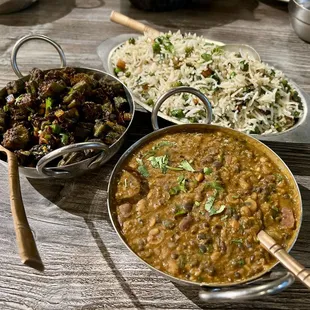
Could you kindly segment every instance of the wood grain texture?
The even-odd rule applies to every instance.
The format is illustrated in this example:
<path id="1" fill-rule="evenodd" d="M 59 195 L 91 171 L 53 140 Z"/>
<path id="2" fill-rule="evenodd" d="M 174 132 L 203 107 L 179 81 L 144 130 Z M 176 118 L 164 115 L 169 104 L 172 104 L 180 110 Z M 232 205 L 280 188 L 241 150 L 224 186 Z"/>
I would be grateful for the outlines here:
<path id="1" fill-rule="evenodd" d="M 40 254 L 45 266 L 45 272 L 35 271 L 21 264 L 15 242 L 14 229 L 10 211 L 8 182 L 6 168 L 0 165 L 0 249 L 0 309 L 6 310 L 77 309 L 81 310 L 110 309 L 295 309 L 310 310 L 310 295 L 308 290 L 297 282 L 283 293 L 258 300 L 239 303 L 221 303 L 204 304 L 199 301 L 197 288 L 177 285 L 159 276 L 131 255 L 116 235 L 109 220 L 106 205 L 106 194 L 109 176 L 118 158 L 132 143 L 151 131 L 151 124 L 146 115 L 138 113 L 123 147 L 111 161 L 99 170 L 69 181 L 41 181 L 21 178 L 21 185 L 24 202 L 30 225 L 33 231 Z M 101 68 L 101 63 L 96 53 L 96 48 L 103 39 L 129 31 L 123 27 L 109 22 L 110 10 L 116 10 L 160 30 L 180 30 L 184 32 L 196 32 L 209 38 L 229 43 L 240 42 L 252 45 L 261 55 L 263 60 L 272 64 L 283 71 L 303 88 L 310 93 L 310 45 L 300 40 L 291 28 L 287 11 L 287 5 L 276 1 L 236 0 L 193 1 L 183 10 L 159 13 L 139 11 L 129 5 L 129 1 L 111 0 L 41 0 L 28 9 L 14 14 L 0 15 L 0 88 L 15 77 L 10 67 L 10 52 L 15 41 L 25 34 L 38 33 L 50 36 L 63 46 L 69 65 Z M 303 265 L 310 268 L 310 145 L 267 143 L 270 147 L 280 155 L 292 170 L 299 184 L 303 198 L 304 211 L 303 222 L 299 237 L 291 253 Z M 24 73 L 34 66 L 49 68 L 60 66 L 58 56 L 51 46 L 38 41 L 27 44 L 20 51 L 18 62 Z M 161 126 L 166 126 L 167 122 L 161 122 Z"/>

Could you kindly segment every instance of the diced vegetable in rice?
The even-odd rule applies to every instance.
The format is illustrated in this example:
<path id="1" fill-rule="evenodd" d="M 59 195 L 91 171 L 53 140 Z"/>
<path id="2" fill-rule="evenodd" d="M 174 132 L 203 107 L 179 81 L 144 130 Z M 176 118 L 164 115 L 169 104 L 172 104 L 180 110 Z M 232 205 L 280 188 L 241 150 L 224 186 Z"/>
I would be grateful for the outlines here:
<path id="1" fill-rule="evenodd" d="M 253 59 L 247 56 L 243 57 L 239 54 L 225 51 L 218 46 L 209 43 L 202 37 L 192 34 L 187 34 L 183 36 L 179 32 L 163 34 L 152 41 L 144 35 L 134 40 L 130 39 L 112 54 L 112 62 L 116 74 L 132 91 L 135 96 L 140 100 L 151 106 L 156 102 L 157 98 L 171 88 L 181 86 L 191 86 L 197 88 L 208 97 L 213 107 L 213 124 L 233 128 L 247 133 L 268 134 L 288 130 L 300 119 L 303 113 L 302 103 L 297 91 L 290 84 L 282 72 L 266 64 Z M 206 112 L 202 103 L 192 95 L 183 93 L 170 98 L 162 105 L 161 111 L 167 115 L 186 123 L 197 122 L 203 124 L 206 120 Z"/>

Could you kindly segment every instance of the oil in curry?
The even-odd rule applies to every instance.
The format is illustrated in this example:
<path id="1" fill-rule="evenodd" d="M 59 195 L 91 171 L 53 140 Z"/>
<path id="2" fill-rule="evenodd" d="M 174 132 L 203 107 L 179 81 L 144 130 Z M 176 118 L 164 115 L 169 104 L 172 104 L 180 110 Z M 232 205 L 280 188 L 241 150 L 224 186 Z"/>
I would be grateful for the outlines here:
<path id="1" fill-rule="evenodd" d="M 262 228 L 286 249 L 290 246 L 294 239 L 298 216 L 297 204 L 298 196 L 294 187 L 287 178 L 265 154 L 241 139 L 219 131 L 202 133 L 179 133 L 167 135 L 143 146 L 124 163 L 123 169 L 118 179 L 114 202 L 117 206 L 118 220 L 126 241 L 133 251 L 149 264 L 158 269 L 177 278 L 196 282 L 215 283 L 231 283 L 253 278 L 271 267 L 276 262 L 260 245 L 256 235 Z"/>

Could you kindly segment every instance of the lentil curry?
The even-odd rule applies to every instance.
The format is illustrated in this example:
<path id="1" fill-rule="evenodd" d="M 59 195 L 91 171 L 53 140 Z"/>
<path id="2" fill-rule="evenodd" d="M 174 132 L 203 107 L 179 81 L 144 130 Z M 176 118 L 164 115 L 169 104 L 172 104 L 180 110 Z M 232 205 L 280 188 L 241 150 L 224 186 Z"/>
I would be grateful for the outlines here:
<path id="1" fill-rule="evenodd" d="M 163 135 L 159 138 L 143 145 L 123 163 L 115 183 L 115 192 L 113 200 L 121 230 L 125 240 L 132 250 L 153 267 L 177 278 L 201 283 L 224 284 L 239 282 L 256 277 L 271 268 L 277 261 L 261 247 L 256 235 L 262 228 L 287 250 L 293 244 L 300 221 L 300 204 L 298 192 L 293 183 L 268 155 L 241 136 L 234 136 L 223 131 L 208 130 L 203 132 L 181 132 Z"/>

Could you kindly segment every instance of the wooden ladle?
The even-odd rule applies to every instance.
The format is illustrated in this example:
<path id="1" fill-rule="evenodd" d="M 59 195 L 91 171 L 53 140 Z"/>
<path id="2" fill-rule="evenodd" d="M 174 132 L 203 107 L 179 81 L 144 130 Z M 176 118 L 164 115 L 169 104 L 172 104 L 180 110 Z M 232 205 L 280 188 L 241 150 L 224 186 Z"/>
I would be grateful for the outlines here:
<path id="1" fill-rule="evenodd" d="M 16 235 L 16 239 L 20 257 L 23 264 L 25 264 L 39 270 L 44 270 L 44 266 L 41 259 L 37 249 L 36 244 L 27 219 L 22 199 L 20 185 L 18 166 L 17 160 L 14 154 L 10 151 L 0 145 L 0 151 L 7 155 L 9 183 L 11 209 L 14 225 Z"/>
<path id="2" fill-rule="evenodd" d="M 159 36 L 160 32 L 157 30 L 140 22 L 120 13 L 115 11 L 111 11 L 110 20 L 114 22 L 132 29 L 144 34 L 153 39 Z M 260 56 L 256 50 L 252 47 L 248 45 L 244 44 L 227 44 L 222 46 L 223 49 L 230 52 L 239 52 L 242 56 L 249 55 L 255 59 L 261 62 Z"/>
<path id="3" fill-rule="evenodd" d="M 295 275 L 295 277 L 299 279 L 302 283 L 310 289 L 310 270 L 307 269 L 286 252 L 269 234 L 262 230 L 258 234 L 257 236 L 264 248 L 276 258 L 279 260 L 282 265 Z"/>

